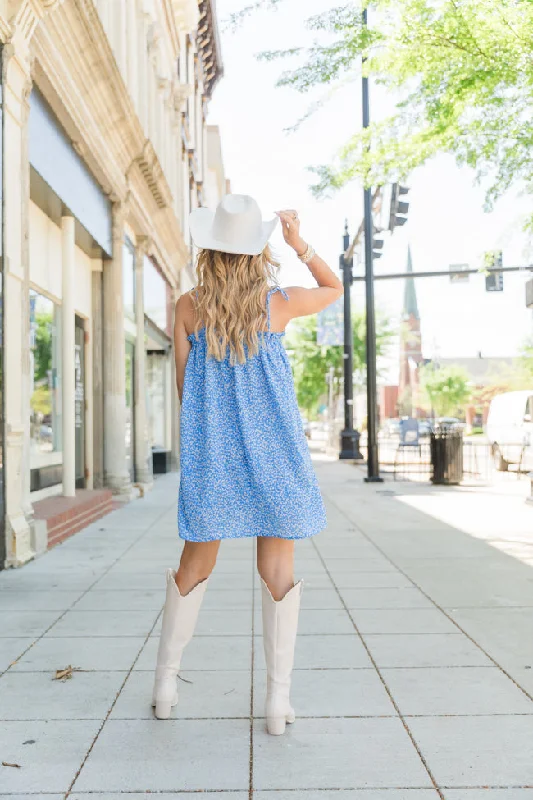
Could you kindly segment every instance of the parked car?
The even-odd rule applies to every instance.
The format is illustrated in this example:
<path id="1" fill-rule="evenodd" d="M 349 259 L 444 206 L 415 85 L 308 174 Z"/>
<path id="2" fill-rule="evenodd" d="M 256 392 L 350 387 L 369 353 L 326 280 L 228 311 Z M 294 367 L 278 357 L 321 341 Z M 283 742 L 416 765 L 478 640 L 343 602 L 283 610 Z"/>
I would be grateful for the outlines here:
<path id="1" fill-rule="evenodd" d="M 503 393 L 494 397 L 490 405 L 486 428 L 486 433 L 497 469 L 505 472 L 511 464 L 519 464 L 526 469 L 533 469 L 533 389 Z"/>
<path id="2" fill-rule="evenodd" d="M 39 440 L 51 443 L 53 436 L 53 431 L 51 425 L 41 424 L 39 428 Z"/>
<path id="3" fill-rule="evenodd" d="M 398 437 L 400 432 L 400 420 L 396 418 L 390 418 L 383 421 L 380 430 L 380 434 L 384 437 Z"/>
<path id="4" fill-rule="evenodd" d="M 418 419 L 418 429 L 419 437 L 428 437 L 431 433 L 433 429 L 432 421 L 428 419 Z"/>

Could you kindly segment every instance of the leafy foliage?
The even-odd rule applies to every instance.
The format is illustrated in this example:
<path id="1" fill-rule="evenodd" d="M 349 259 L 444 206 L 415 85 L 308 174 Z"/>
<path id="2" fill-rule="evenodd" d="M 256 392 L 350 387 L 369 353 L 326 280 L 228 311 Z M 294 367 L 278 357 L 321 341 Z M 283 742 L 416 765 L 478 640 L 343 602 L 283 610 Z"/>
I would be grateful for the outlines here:
<path id="1" fill-rule="evenodd" d="M 35 371 L 34 375 L 35 381 L 41 381 L 47 378 L 49 370 L 52 368 L 52 331 L 53 315 L 49 312 L 37 312 L 35 316 L 35 322 L 36 326 L 34 355 L 35 363 Z"/>
<path id="2" fill-rule="evenodd" d="M 520 356 L 519 363 L 526 375 L 529 383 L 531 386 L 533 383 L 533 337 L 530 337 L 524 344 Z"/>
<path id="3" fill-rule="evenodd" d="M 367 0 L 348 2 L 306 20 L 307 28 L 318 33 L 312 47 L 263 53 L 269 61 L 285 55 L 299 60 L 299 65 L 280 74 L 280 86 L 291 86 L 301 92 L 353 78 L 360 70 L 361 56 L 365 56 L 364 71 L 397 98 L 393 113 L 387 119 L 372 123 L 369 129 L 352 134 L 333 163 L 312 168 L 318 178 L 312 190 L 319 196 L 358 178 L 368 187 L 403 178 L 438 152 L 453 153 L 460 164 L 467 164 L 488 181 L 487 208 L 517 179 L 522 180 L 528 192 L 533 193 L 533 61 L 530 54 L 533 37 L 533 3 L 528 0 L 373 0 L 368 29 L 362 27 L 361 7 L 370 5 Z M 259 0 L 244 11 L 278 6 L 282 0 Z"/>
<path id="4" fill-rule="evenodd" d="M 31 405 L 32 413 L 41 414 L 44 418 L 52 414 L 52 399 L 50 390 L 47 385 L 37 386 L 31 397 Z"/>
<path id="5" fill-rule="evenodd" d="M 461 368 L 453 366 L 435 369 L 432 365 L 428 364 L 420 369 L 421 385 L 426 395 L 430 405 L 438 416 L 452 416 L 471 398 L 472 390 L 467 373 Z"/>
<path id="6" fill-rule="evenodd" d="M 320 400 L 327 390 L 326 376 L 330 368 L 334 368 L 334 378 L 342 378 L 344 373 L 343 346 L 322 346 L 317 344 L 317 315 L 299 318 L 293 322 L 287 335 L 286 344 L 292 368 L 298 404 L 311 417 L 316 415 Z M 364 314 L 357 312 L 352 315 L 353 339 L 353 362 L 354 372 L 363 376 L 366 366 L 365 321 Z M 384 354 L 393 334 L 386 319 L 379 316 L 377 327 L 377 351 L 378 357 Z"/>

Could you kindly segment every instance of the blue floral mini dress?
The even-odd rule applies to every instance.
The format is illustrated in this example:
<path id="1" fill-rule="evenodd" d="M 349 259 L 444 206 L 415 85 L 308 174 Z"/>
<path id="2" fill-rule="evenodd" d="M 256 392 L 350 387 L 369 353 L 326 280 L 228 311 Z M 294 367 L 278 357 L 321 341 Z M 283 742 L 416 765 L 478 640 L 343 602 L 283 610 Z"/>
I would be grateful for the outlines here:
<path id="1" fill-rule="evenodd" d="M 270 331 L 270 299 L 273 292 L 280 291 L 288 301 L 288 295 L 277 285 L 267 293 L 267 331 L 258 334 L 266 340 L 257 354 L 248 357 L 244 364 L 229 364 L 229 349 L 223 362 L 207 356 L 205 327 L 187 337 L 192 345 L 185 368 L 180 425 L 180 476 L 178 506 L 179 537 L 191 541 L 203 541 L 261 536 L 295 539 L 309 537 L 323 530 L 327 524 L 325 508 L 313 467 L 296 399 L 291 368 L 282 339 L 284 332 Z"/>

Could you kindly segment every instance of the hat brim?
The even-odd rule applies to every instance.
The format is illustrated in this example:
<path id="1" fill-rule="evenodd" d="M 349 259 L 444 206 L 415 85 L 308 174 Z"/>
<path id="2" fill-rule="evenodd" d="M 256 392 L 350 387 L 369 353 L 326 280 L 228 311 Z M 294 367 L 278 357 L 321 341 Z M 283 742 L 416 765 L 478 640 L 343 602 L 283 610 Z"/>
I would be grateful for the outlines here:
<path id="1" fill-rule="evenodd" d="M 277 217 L 272 220 L 263 222 L 261 235 L 253 238 L 231 243 L 214 237 L 212 231 L 215 213 L 209 209 L 201 207 L 192 211 L 189 217 L 189 227 L 192 239 L 197 248 L 215 250 L 237 255 L 258 255 L 262 253 L 270 238 L 278 222 Z"/>

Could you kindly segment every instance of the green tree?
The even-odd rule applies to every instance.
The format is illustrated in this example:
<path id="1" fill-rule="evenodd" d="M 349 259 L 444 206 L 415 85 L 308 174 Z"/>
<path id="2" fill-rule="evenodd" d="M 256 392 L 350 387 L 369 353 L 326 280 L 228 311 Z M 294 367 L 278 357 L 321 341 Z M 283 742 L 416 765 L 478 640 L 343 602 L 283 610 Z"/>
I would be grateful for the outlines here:
<path id="1" fill-rule="evenodd" d="M 37 312 L 35 316 L 36 331 L 35 332 L 35 346 L 34 350 L 35 370 L 34 378 L 36 382 L 46 379 L 49 371 L 52 367 L 52 330 L 53 316 L 51 312 Z"/>
<path id="2" fill-rule="evenodd" d="M 467 373 L 459 367 L 434 368 L 430 363 L 420 369 L 421 385 L 429 404 L 438 416 L 451 416 L 457 413 L 471 397 L 472 390 Z"/>
<path id="3" fill-rule="evenodd" d="M 319 401 L 327 391 L 326 375 L 332 367 L 336 378 L 343 378 L 344 370 L 343 346 L 322 346 L 317 344 L 317 316 L 313 315 L 296 319 L 287 333 L 286 345 L 292 368 L 298 404 L 311 418 L 317 414 Z M 363 376 L 366 368 L 365 321 L 364 313 L 352 313 L 353 339 L 353 360 L 354 372 Z M 377 357 L 383 355 L 393 334 L 386 319 L 380 315 L 377 325 Z"/>
<path id="4" fill-rule="evenodd" d="M 529 337 L 526 341 L 523 346 L 520 354 L 519 363 L 523 370 L 529 383 L 533 383 L 533 337 Z"/>
<path id="5" fill-rule="evenodd" d="M 41 414 L 44 416 L 49 416 L 52 412 L 52 405 L 51 392 L 47 385 L 37 386 L 31 397 L 31 409 L 34 414 Z"/>
<path id="6" fill-rule="evenodd" d="M 396 101 L 391 115 L 350 136 L 332 163 L 313 167 L 318 179 L 313 189 L 318 196 L 355 178 L 370 186 L 401 178 L 439 152 L 453 153 L 459 163 L 473 167 L 479 178 L 487 179 L 486 208 L 514 182 L 519 181 L 533 194 L 533 164 L 531 111 L 533 100 L 533 60 L 530 55 L 533 38 L 533 3 L 526 0 L 373 0 L 351 1 L 306 20 L 307 27 L 316 34 L 312 47 L 262 53 L 267 61 L 287 57 L 297 65 L 283 72 L 277 84 L 292 87 L 303 93 L 320 86 L 334 87 L 360 75 L 361 56 L 366 55 L 365 73 L 385 87 Z M 233 18 L 234 22 L 259 7 L 275 8 L 282 0 L 258 0 Z M 367 29 L 362 26 L 361 8 L 372 5 Z"/>

